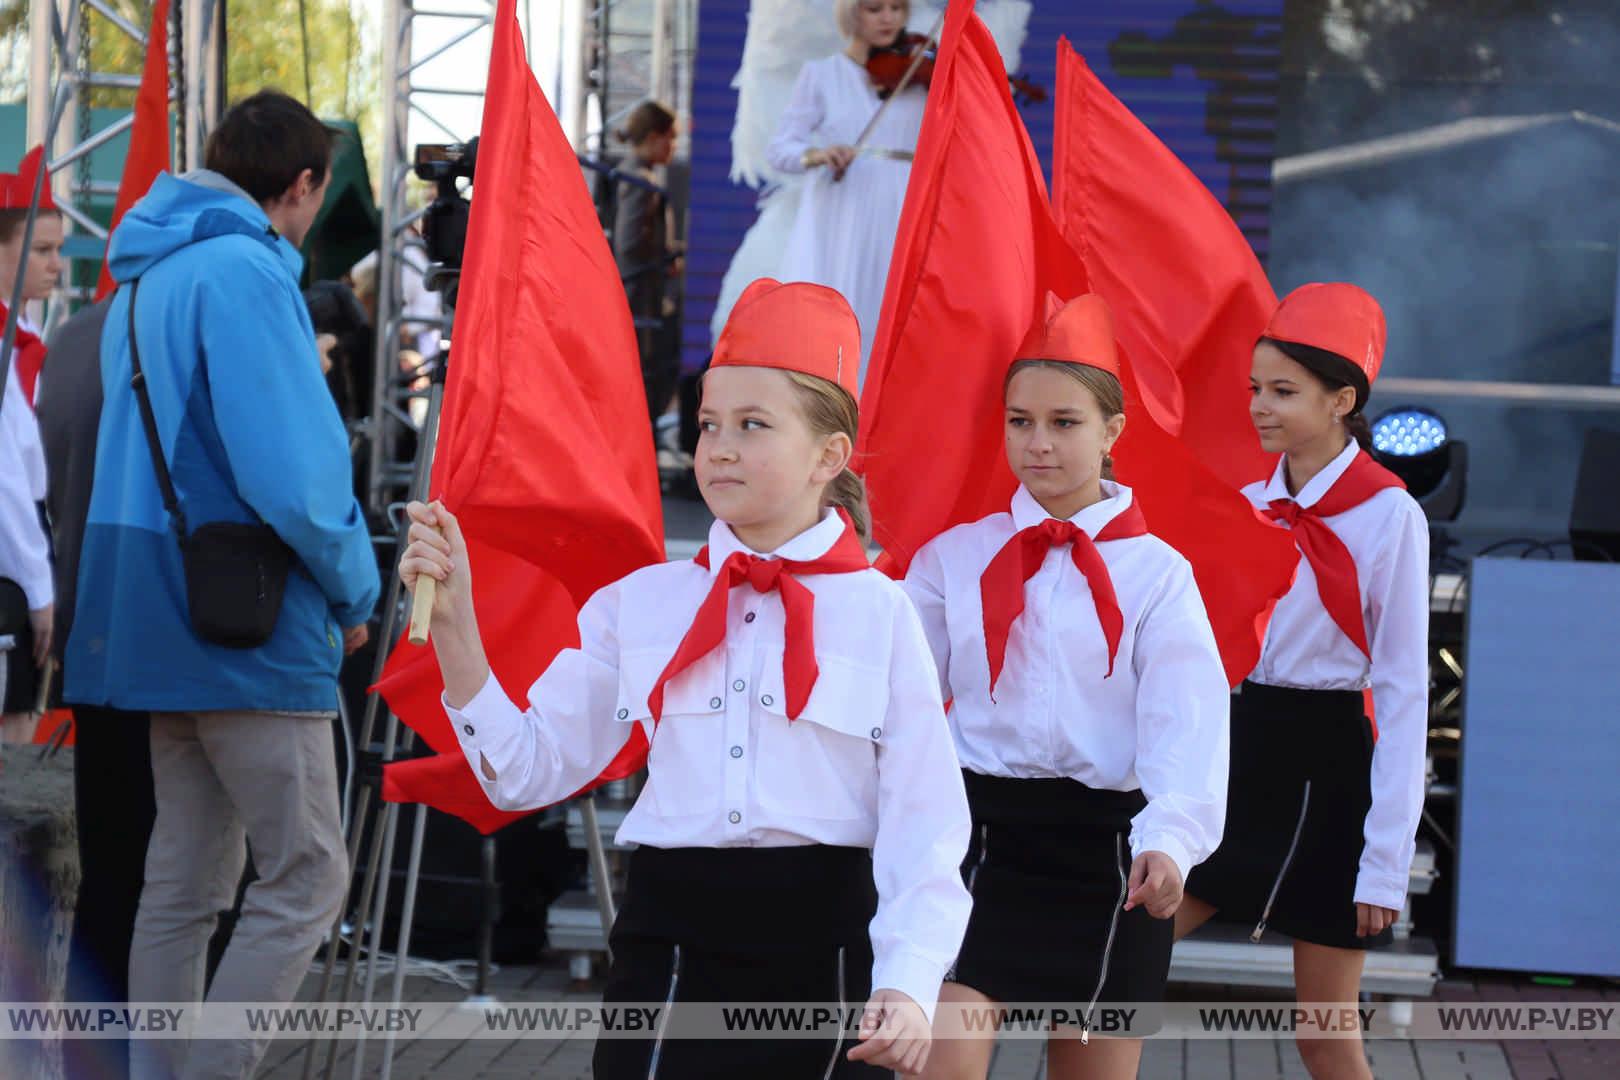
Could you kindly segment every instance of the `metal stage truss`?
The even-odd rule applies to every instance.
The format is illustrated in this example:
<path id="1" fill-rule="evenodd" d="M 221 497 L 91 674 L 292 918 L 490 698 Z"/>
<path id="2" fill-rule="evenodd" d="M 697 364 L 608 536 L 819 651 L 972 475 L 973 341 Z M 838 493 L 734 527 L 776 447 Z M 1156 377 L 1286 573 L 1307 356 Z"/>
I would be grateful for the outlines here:
<path id="1" fill-rule="evenodd" d="M 107 0 L 31 0 L 29 11 L 29 63 L 27 93 L 26 147 L 45 143 L 45 157 L 53 178 L 53 197 L 70 230 L 63 252 L 71 265 L 48 309 L 47 329 L 67 316 L 70 304 L 90 299 L 95 285 L 75 285 L 74 262 L 100 266 L 108 235 L 102 222 L 117 193 L 117 181 L 93 181 L 89 168 L 90 155 L 131 129 L 133 111 L 99 130 L 92 130 L 92 94 L 96 91 L 136 91 L 140 86 L 141 72 L 112 72 L 93 69 L 91 42 L 109 34 L 126 37 L 145 50 L 151 5 L 144 6 L 141 26 L 134 23 Z M 173 0 L 170 16 L 170 100 L 181 105 L 175 124 L 174 162 L 177 171 L 200 164 L 204 134 L 224 108 L 224 0 Z M 67 94 L 58 124 L 49 124 L 56 94 Z"/>

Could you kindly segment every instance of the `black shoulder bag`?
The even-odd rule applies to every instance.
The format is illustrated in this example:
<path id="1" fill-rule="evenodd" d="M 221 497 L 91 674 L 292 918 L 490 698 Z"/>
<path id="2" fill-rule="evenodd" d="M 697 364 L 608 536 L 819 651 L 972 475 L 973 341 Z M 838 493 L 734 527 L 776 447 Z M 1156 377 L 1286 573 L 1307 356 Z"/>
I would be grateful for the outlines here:
<path id="1" fill-rule="evenodd" d="M 128 333 L 133 372 L 131 385 L 136 395 L 147 440 L 165 506 L 181 550 L 190 620 L 195 633 L 205 641 L 225 647 L 247 649 L 263 646 L 271 637 L 280 611 L 293 552 L 268 525 L 227 522 L 209 522 L 190 532 L 165 462 L 139 356 L 134 322 L 138 280 L 131 282 Z"/>

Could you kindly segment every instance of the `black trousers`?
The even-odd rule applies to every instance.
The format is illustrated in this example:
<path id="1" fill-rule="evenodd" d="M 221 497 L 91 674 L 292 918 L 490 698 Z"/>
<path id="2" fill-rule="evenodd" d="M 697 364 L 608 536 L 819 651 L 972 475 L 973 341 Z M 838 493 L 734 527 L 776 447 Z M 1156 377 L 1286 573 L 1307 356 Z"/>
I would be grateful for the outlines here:
<path id="1" fill-rule="evenodd" d="M 128 960 L 144 877 L 145 857 L 155 815 L 148 714 L 99 707 L 73 706 L 75 729 L 74 784 L 81 880 L 70 947 L 65 999 L 70 1002 L 120 1002 L 128 1000 Z M 69 1078 L 121 1078 L 128 1075 L 127 1041 L 109 1040 L 69 1040 L 63 1043 Z"/>

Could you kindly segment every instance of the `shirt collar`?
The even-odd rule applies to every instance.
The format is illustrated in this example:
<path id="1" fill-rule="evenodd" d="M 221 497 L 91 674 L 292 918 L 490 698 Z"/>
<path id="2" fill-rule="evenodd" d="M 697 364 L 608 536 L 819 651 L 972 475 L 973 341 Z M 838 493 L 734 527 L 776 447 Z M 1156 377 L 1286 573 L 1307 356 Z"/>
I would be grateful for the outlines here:
<path id="1" fill-rule="evenodd" d="M 18 312 L 17 324 L 19 331 L 26 332 L 38 337 L 40 328 L 30 319 L 27 309 L 27 301 Z M 4 302 L 0 300 L 0 327 L 4 322 L 9 316 L 9 308 Z"/>
<path id="2" fill-rule="evenodd" d="M 1130 507 L 1134 497 L 1131 489 L 1113 481 L 1103 480 L 1101 485 L 1104 498 L 1084 508 L 1068 519 L 1093 539 L 1111 521 Z M 1014 493 L 1011 503 L 1011 512 L 1017 532 L 1038 525 L 1052 517 L 1021 484 Z"/>
<path id="3" fill-rule="evenodd" d="M 708 544 L 711 577 L 717 574 L 719 569 L 731 555 L 738 552 L 761 558 L 776 558 L 794 561 L 812 561 L 828 553 L 842 535 L 846 526 L 836 509 L 826 507 L 819 522 L 791 539 L 772 552 L 765 553 L 753 551 L 741 542 L 725 522 L 717 520 L 711 525 Z"/>
<path id="4" fill-rule="evenodd" d="M 1311 507 L 1324 496 L 1347 470 L 1361 450 L 1359 443 L 1353 437 L 1346 447 L 1302 488 L 1297 496 L 1289 494 L 1285 475 L 1286 457 L 1280 457 L 1273 473 L 1261 493 L 1262 502 L 1269 503 L 1279 500 L 1295 501 L 1302 509 Z"/>

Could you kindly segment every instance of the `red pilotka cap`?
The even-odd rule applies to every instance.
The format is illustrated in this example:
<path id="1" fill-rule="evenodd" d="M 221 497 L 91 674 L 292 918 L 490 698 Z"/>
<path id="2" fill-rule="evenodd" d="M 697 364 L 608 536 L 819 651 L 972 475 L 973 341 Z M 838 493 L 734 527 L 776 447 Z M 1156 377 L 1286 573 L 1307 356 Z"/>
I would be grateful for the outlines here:
<path id="1" fill-rule="evenodd" d="M 1113 320 L 1107 303 L 1097 294 L 1084 294 L 1065 304 L 1054 293 L 1047 293 L 1043 317 L 1038 318 L 1015 355 L 1015 360 L 1042 359 L 1091 366 L 1116 376 L 1120 375 Z"/>
<path id="2" fill-rule="evenodd" d="M 784 284 L 768 277 L 753 281 L 739 297 L 716 344 L 710 366 L 754 366 L 796 371 L 824 379 L 838 385 L 859 401 L 857 381 L 861 343 L 858 321 L 847 301 L 836 290 L 816 284 L 797 282 Z"/>
<path id="3" fill-rule="evenodd" d="M 0 209 L 28 209 L 31 204 L 36 177 L 43 169 L 43 146 L 37 146 L 24 156 L 18 167 L 18 174 L 0 174 Z M 40 211 L 52 211 L 58 209 L 53 200 L 50 174 L 46 171 L 43 181 L 39 206 Z"/>
<path id="4" fill-rule="evenodd" d="M 1345 358 L 1366 374 L 1369 386 L 1375 381 L 1381 366 L 1387 338 L 1386 320 L 1380 305 L 1369 293 L 1352 283 L 1308 283 L 1294 290 L 1283 299 L 1262 336 L 1275 340 L 1318 348 Z"/>

